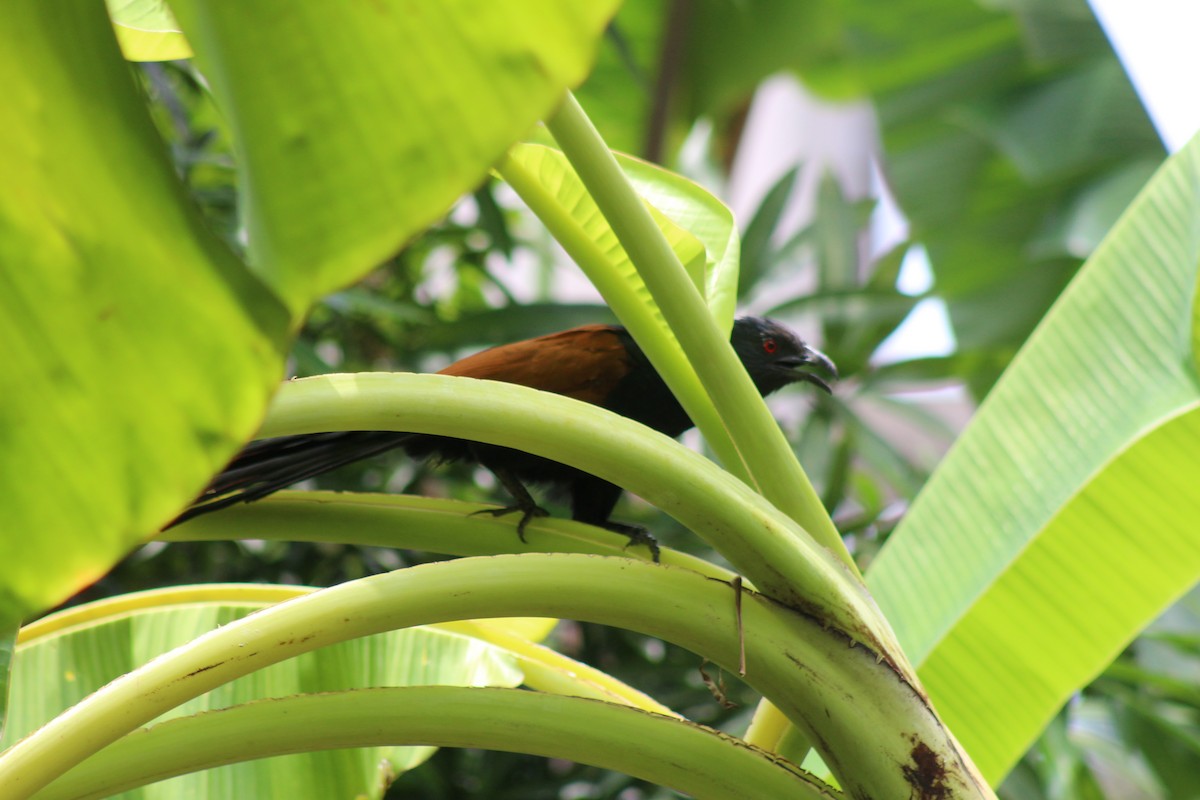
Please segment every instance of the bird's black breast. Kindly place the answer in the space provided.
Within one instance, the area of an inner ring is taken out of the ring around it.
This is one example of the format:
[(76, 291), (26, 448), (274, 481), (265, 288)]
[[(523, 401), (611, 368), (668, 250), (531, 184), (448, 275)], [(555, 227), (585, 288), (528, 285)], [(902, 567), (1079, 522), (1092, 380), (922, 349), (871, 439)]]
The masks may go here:
[(630, 367), (628, 371), (614, 387), (603, 405), (606, 409), (644, 424), (674, 439), (692, 426), (692, 422), (647, 358), (628, 333), (622, 330), (619, 335), (629, 355)]

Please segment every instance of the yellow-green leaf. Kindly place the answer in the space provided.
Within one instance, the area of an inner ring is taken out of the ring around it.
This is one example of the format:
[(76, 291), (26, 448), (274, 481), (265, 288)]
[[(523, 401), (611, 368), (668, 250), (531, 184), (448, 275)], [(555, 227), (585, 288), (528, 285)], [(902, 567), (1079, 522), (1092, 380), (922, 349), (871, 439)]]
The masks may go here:
[(568, 87), (581, 82), (591, 65), (597, 40), (618, 3), (551, 0), (386, 0), (367, 3), (297, 3), (275, 0), (228, 3), (179, 0), (171, 5), (234, 132), (246, 196), (246, 213), (252, 262), (298, 314), (315, 298), (354, 280), (395, 252), (412, 236), (444, 214), (459, 196), (477, 185), (509, 146), (554, 109)]
[(50, 4), (33, 0), (7, 2), (0, 32), (0, 69), (5, 123), (0, 128), (0, 338), (5, 347), (0, 399), (0, 619), (13, 620), (57, 602), (103, 574), (111, 564), (173, 517), (254, 429), (279, 378), (288, 319), (281, 305), (205, 227), (178, 181), (115, 42), (102, 6), (81, 0)]
[(1195, 140), (1163, 166), (1082, 269), (990, 395), (974, 421), (930, 481), (870, 572), (869, 582), (947, 722), (989, 780), (999, 781), (1070, 694), (1095, 677), (1144, 626), (1200, 579), (1200, 385), (1196, 369), (1195, 301), (1200, 260), (1200, 140)]

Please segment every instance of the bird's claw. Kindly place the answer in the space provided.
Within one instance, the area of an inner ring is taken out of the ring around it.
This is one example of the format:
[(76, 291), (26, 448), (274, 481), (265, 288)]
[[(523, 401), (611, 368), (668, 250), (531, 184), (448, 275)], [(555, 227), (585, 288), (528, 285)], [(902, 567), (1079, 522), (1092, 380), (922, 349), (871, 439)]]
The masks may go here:
[(479, 509), (468, 516), (474, 516), (484, 514), (498, 518), (520, 512), (522, 516), (517, 525), (518, 535), (522, 543), (528, 543), (525, 534), (525, 528), (532, 519), (550, 517), (549, 511), (535, 505), (529, 507), (519, 506)]
[(627, 550), (629, 546), (644, 545), (649, 549), (653, 562), (659, 563), (661, 554), (660, 547), (655, 537), (643, 526), (611, 522), (602, 525), (606, 529), (627, 536), (629, 540), (625, 546)]

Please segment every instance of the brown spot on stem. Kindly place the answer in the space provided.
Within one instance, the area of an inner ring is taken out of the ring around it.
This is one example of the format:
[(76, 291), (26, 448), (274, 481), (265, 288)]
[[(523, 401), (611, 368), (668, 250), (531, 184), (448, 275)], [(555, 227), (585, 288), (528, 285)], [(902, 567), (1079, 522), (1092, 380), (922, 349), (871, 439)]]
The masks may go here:
[(222, 666), (226, 662), (222, 661), (218, 662), (201, 667), (187, 674), (187, 677), (193, 677), (209, 670)]
[(906, 780), (913, 789), (912, 797), (918, 800), (945, 800), (949, 795), (949, 789), (946, 783), (946, 770), (939, 756), (924, 741), (917, 741), (910, 753), (911, 765), (904, 765), (902, 769)]

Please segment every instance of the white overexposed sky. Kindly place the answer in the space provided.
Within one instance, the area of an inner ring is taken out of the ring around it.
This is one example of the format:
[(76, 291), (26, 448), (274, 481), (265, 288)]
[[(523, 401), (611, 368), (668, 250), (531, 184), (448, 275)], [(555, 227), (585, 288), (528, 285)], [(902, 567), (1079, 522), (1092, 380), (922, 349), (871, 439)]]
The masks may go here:
[(1195, 0), (1089, 0), (1091, 5), (1166, 146), (1172, 152), (1178, 151), (1200, 128), (1200, 95), (1197, 91), (1197, 78), (1200, 74), (1200, 47), (1196, 47), (1196, 37), (1200, 30), (1200, 3)]

